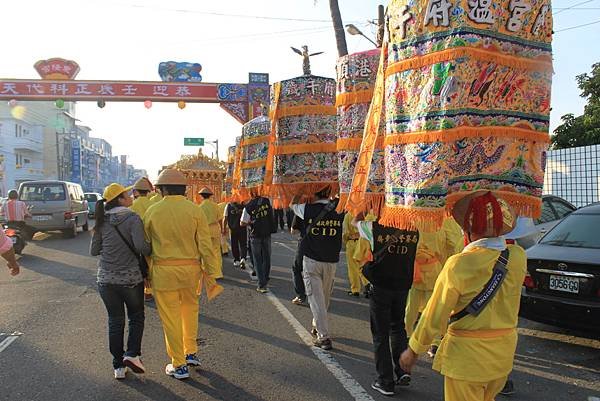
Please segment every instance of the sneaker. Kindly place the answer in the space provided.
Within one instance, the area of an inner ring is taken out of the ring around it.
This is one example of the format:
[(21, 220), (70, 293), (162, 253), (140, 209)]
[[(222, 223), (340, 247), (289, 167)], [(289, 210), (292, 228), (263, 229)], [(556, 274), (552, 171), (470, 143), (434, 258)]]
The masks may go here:
[(176, 368), (171, 364), (167, 364), (165, 368), (165, 373), (168, 375), (180, 380), (189, 378), (190, 377), (189, 372), (187, 365), (182, 365)]
[(331, 339), (327, 338), (325, 339), (321, 339), (323, 340), (316, 339), (313, 341), (313, 345), (324, 350), (331, 350), (332, 348), (332, 343)]
[(360, 295), (360, 293), (359, 292), (355, 292), (349, 291), (346, 293), (350, 296), (359, 297)]
[(246, 264), (245, 259), (242, 258), (239, 264), (239, 266), (241, 270), (245, 270), (246, 268)]
[(398, 377), (396, 381), (396, 384), (400, 386), (409, 386), (412, 378), (411, 379), (411, 375), (407, 373), (401, 373), (403, 374), (398, 374)]
[(316, 339), (318, 335), (318, 332), (316, 327), (314, 326), (313, 325), (310, 331), (311, 336)]
[(298, 296), (296, 296), (291, 302), (296, 305), (302, 306), (306, 304), (305, 303), (306, 301), (302, 298)]
[(240, 266), (240, 261), (237, 261), (237, 260), (233, 262), (233, 266), (236, 267)]
[(369, 298), (371, 294), (372, 288), (371, 284), (367, 284), (364, 288), (364, 292), (363, 293), (365, 298)]
[(514, 384), (512, 380), (508, 379), (505, 384), (503, 388), (500, 392), (501, 395), (505, 395), (508, 396), (515, 394), (516, 390), (515, 392)]
[(260, 293), (264, 294), (268, 292), (268, 289), (265, 287), (259, 287), (258, 286), (257, 291)]
[(126, 379), (127, 367), (121, 367), (119, 368), (114, 369), (114, 378), (118, 380)]
[(252, 271), (251, 275), (252, 277), (256, 277), (256, 271)]
[(185, 356), (186, 362), (186, 364), (189, 366), (200, 366), (200, 361), (196, 354), (188, 354)]
[(393, 396), (394, 394), (394, 390), (392, 386), (385, 386), (378, 380), (377, 380), (372, 383), (371, 387), (375, 390), (384, 395), (389, 396)]
[(123, 361), (124, 365), (132, 370), (133, 372), (137, 374), (141, 374), (145, 373), (145, 368), (139, 356), (132, 357), (130, 356), (124, 356)]
[(438, 346), (434, 345), (432, 345), (427, 352), (427, 353), (430, 358), (434, 358), (437, 352), (438, 348)]
[(144, 294), (144, 300), (147, 302), (149, 302), (153, 300), (153, 295), (151, 294)]

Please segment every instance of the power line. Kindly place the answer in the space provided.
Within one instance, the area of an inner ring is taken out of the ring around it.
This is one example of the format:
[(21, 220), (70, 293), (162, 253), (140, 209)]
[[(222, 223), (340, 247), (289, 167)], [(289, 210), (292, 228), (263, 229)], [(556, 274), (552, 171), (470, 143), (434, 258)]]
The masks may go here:
[(564, 8), (552, 14), (556, 15), (567, 10), (572, 9), (578, 6), (592, 2), (593, 0), (585, 0), (585, 1), (578, 3), (575, 4), (569, 7)]
[(600, 20), (597, 20), (592, 22), (578, 25), (566, 28), (561, 29), (554, 32), (555, 33), (571, 30), (575, 29), (592, 25), (600, 23)]

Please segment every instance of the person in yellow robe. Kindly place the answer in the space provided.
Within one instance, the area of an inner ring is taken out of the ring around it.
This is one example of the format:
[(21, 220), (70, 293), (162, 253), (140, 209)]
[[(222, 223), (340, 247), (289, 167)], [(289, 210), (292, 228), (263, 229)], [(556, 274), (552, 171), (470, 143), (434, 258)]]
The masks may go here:
[(130, 207), (130, 210), (134, 211), (139, 216), (143, 219), (145, 213), (148, 208), (152, 203), (150, 198), (153, 188), (148, 178), (142, 177), (135, 182), (132, 188), (132, 191), (134, 199), (133, 203)]
[(212, 245), (213, 261), (211, 264), (215, 269), (209, 273), (213, 278), (218, 279), (223, 278), (222, 269), (221, 239), (222, 225), (222, 213), (220, 213), (219, 208), (212, 198), (213, 193), (209, 188), (205, 187), (199, 191), (199, 194), (203, 199), (199, 206), (201, 210), (205, 213), (209, 227)]
[[(221, 222), (221, 226), (222, 228), (220, 237), (221, 253), (222, 255), (227, 256), (229, 252), (229, 244), (227, 240), (228, 236), (228, 227)], [(220, 219), (224, 219), (225, 209), (227, 206), (228, 202), (221, 202), (217, 204), (218, 206), (218, 214)]]
[(189, 377), (188, 365), (197, 367), (200, 363), (196, 354), (198, 350), (197, 345), (199, 302), (198, 291), (203, 282), (207, 287), (214, 286), (214, 280), (205, 273), (211, 269), (209, 264), (212, 260), (211, 242), (209, 228), (205, 214), (194, 204), (185, 198), (186, 178), (178, 170), (166, 169), (159, 175), (156, 184), (163, 195), (162, 200), (149, 208), (144, 217), (144, 226), (146, 237), (152, 244), (152, 265), (150, 280), (159, 316), (162, 322), (167, 352), (172, 361), (165, 367), (165, 373), (178, 379), (184, 379)]
[[(148, 178), (142, 177), (135, 182), (132, 188), (133, 198), (134, 196), (133, 204), (128, 208), (137, 214), (143, 220), (146, 211), (153, 203), (151, 200), (151, 196), (153, 187)], [(145, 286), (144, 291), (145, 300), (149, 302), (152, 298), (152, 292), (151, 287)], [(151, 269), (151, 261), (149, 261), (149, 269)]]
[(347, 295), (356, 296), (356, 297), (360, 296), (361, 289), (368, 284), (368, 280), (360, 273), (360, 267), (361, 267), (356, 259), (354, 259), (354, 254), (356, 250), (360, 236), (356, 227), (351, 224), (354, 217), (351, 213), (346, 213), (343, 223), (343, 234), (342, 239), (345, 246), (348, 275), (348, 277), (350, 284), (350, 288)]
[[(402, 353), (400, 362), (403, 369), (410, 371), (416, 362), (418, 355), (426, 351), (436, 336), (445, 334), (434, 360), (433, 368), (444, 375), (445, 401), (492, 401), (502, 388), (512, 368), (517, 341), (517, 326), (521, 287), (526, 273), (526, 254), (519, 245), (507, 245), (502, 235), (512, 231), (516, 219), (510, 207), (500, 198), (487, 191), (478, 191), (458, 201), (453, 210), (453, 216), (462, 227), (470, 242), (460, 253), (448, 259), (435, 285), (433, 293), (409, 342), (409, 347)], [(508, 248), (507, 273), (496, 294), (477, 315), (470, 314), (449, 323), (450, 318), (464, 309), (486, 286), (501, 253)]]
[[(462, 251), (464, 243), (461, 229), (451, 216), (444, 221), (441, 228), (435, 232), (420, 232), (420, 236), (415, 260), (413, 284), (409, 292), (405, 317), (405, 324), (408, 337), (412, 335), (419, 315), (423, 310), (431, 295), (436, 281), (447, 259), (451, 256)], [(435, 356), (442, 337), (436, 337), (428, 351), (430, 357)]]
[[(371, 245), (369, 241), (361, 237), (357, 241), (354, 247), (354, 250), (351, 255), (354, 262), (358, 267), (361, 282), (363, 286), (363, 293), (366, 299), (370, 296), (371, 285), (362, 273), (362, 267), (368, 262), (372, 260)], [(365, 216), (365, 221), (376, 221), (377, 217), (372, 210)], [(351, 220), (350, 225), (356, 229)]]

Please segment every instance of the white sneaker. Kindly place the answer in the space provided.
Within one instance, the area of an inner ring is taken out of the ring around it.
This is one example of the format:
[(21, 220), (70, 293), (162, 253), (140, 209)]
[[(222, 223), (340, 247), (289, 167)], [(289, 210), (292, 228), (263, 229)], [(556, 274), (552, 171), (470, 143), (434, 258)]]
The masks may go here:
[(130, 368), (134, 373), (141, 374), (145, 373), (145, 368), (139, 356), (134, 357), (126, 356), (123, 359), (123, 363), (124, 363), (126, 367)]
[(114, 369), (114, 378), (118, 380), (126, 379), (127, 367), (122, 367), (120, 368)]
[(234, 267), (236, 267), (240, 266), (240, 261), (234, 261), (233, 264)]

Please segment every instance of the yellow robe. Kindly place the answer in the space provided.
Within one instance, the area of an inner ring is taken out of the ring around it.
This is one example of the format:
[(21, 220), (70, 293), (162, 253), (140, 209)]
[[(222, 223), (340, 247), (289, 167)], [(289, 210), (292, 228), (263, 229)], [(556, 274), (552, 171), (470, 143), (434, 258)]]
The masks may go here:
[(221, 227), (219, 223), (222, 221), (222, 214), (219, 214), (219, 206), (211, 199), (204, 199), (199, 207), (205, 214), (209, 228), (212, 247), (213, 260), (211, 264), (214, 266), (214, 271), (211, 272), (211, 276), (215, 278), (223, 278), (222, 269), (222, 258), (220, 241), (221, 241)]
[[(223, 229), (224, 228), (226, 232), (221, 231), (220, 235), (221, 253), (226, 255), (229, 251), (229, 244), (227, 238), (228, 238), (227, 229), (226, 225), (223, 225)], [(225, 208), (226, 208), (228, 203), (226, 202), (222, 202), (218, 204), (219, 212), (219, 219), (222, 221), (224, 217)]]
[(144, 216), (146, 211), (153, 203), (150, 197), (146, 196), (139, 196), (138, 198), (134, 200), (132, 206), (130, 206), (130, 210), (134, 211), (137, 214), (143, 219)]
[(172, 364), (177, 367), (185, 364), (185, 355), (197, 353), (198, 311), (199, 313), (198, 294), (204, 281), (207, 286), (216, 287), (203, 273), (212, 270), (210, 264), (212, 260), (209, 228), (204, 213), (183, 196), (165, 196), (163, 200), (151, 206), (144, 215), (144, 226), (147, 239), (152, 243), (153, 248), (150, 278), (158, 312), (162, 322), (167, 352), (171, 358)]
[(158, 193), (153, 194), (150, 197), (151, 204), (154, 204), (158, 202), (163, 198), (161, 194), (157, 192)]
[(433, 293), (409, 342), (410, 348), (418, 354), (425, 352), (437, 335), (445, 334), (435, 358), (433, 368), (448, 378), (470, 382), (491, 382), (507, 376), (512, 369), (517, 340), (517, 326), (521, 287), (526, 273), (526, 255), (523, 249), (517, 245), (508, 245), (510, 252), (507, 275), (497, 294), (477, 317), (469, 315), (449, 325), (448, 320), (451, 315), (463, 309), (482, 289), (491, 276), (492, 269), (499, 255), (499, 251), (480, 247), (468, 247), (462, 252), (448, 259), (435, 285)]
[(360, 237), (358, 230), (352, 223), (354, 216), (350, 213), (346, 213), (343, 223), (343, 240), (346, 250), (346, 257), (348, 272), (348, 276), (350, 284), (350, 291), (353, 293), (360, 293), (362, 286), (365, 286), (368, 282), (365, 277), (361, 273), (361, 266), (354, 256)]

